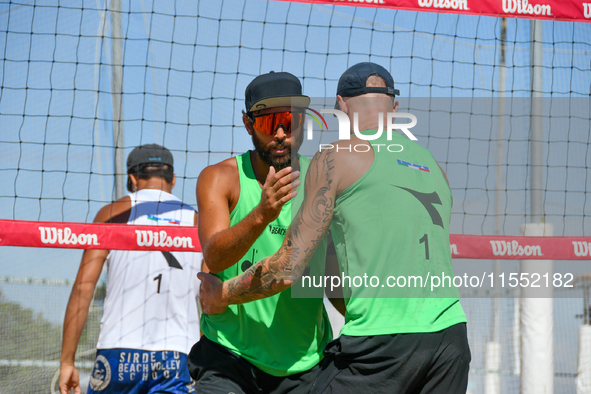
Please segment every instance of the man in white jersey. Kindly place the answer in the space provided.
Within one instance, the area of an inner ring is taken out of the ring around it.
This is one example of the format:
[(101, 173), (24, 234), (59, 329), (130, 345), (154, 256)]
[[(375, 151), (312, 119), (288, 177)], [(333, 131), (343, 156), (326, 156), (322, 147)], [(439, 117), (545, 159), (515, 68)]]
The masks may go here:
[[(73, 387), (76, 394), (80, 393), (79, 373), (74, 364), (77, 346), (87, 318), (94, 290), (106, 260), (108, 268), (106, 295), (95, 364), (90, 379), (88, 393), (128, 393), (132, 394), (155, 393), (189, 393), (195, 391), (186, 365), (187, 353), (199, 337), (200, 330), (196, 299), (199, 284), (195, 276), (202, 264), (202, 253), (181, 252), (85, 250), (67, 307), (64, 323), (59, 385), (60, 394), (69, 394)], [(193, 226), (197, 224), (198, 216), (196, 211), (171, 194), (176, 181), (173, 171), (173, 157), (169, 150), (156, 144), (138, 146), (131, 152), (127, 160), (128, 180), (127, 187), (131, 194), (103, 207), (96, 216), (95, 223), (124, 223), (136, 225)]]

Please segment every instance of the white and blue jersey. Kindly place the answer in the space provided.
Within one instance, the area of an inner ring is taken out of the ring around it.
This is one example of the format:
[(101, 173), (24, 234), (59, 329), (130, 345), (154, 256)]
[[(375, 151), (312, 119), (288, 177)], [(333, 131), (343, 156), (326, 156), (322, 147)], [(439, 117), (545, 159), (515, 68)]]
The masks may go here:
[[(186, 366), (186, 356), (194, 343), (199, 340), (200, 332), (197, 299), (200, 283), (196, 276), (201, 267), (202, 254), (191, 252), (129, 251), (111, 250), (107, 258), (107, 289), (94, 369), (91, 378), (90, 389), (103, 393), (120, 392), (145, 393), (138, 388), (151, 384), (162, 385), (162, 380), (170, 379), (177, 380), (180, 387), (191, 382)], [(131, 194), (131, 209), (128, 224), (138, 225), (177, 226), (194, 226), (195, 210), (171, 194), (160, 190), (144, 189)], [(119, 384), (130, 385), (129, 390), (122, 390)], [(170, 392), (185, 393), (184, 389)], [(158, 233), (162, 237), (164, 229)]]

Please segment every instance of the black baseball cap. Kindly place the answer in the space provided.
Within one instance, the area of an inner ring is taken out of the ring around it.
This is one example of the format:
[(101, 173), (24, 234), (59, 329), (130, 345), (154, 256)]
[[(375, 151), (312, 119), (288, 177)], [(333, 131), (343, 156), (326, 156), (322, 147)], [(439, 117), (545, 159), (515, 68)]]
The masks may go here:
[[(400, 96), (400, 91), (394, 88), (394, 80), (390, 73), (383, 67), (375, 63), (369, 62), (363, 62), (355, 65), (346, 70), (342, 75), (339, 80), (337, 88), (337, 95), (344, 97), (353, 97), (368, 93), (381, 93), (393, 96)], [(383, 78), (387, 87), (366, 87), (368, 77), (374, 74), (376, 74)]]
[(146, 144), (134, 148), (127, 158), (127, 170), (129, 174), (136, 166), (143, 164), (165, 164), (173, 168), (173, 157), (170, 151), (166, 148), (157, 144)]
[(271, 71), (270, 73), (264, 74), (257, 77), (247, 86), (245, 93), (245, 102), (246, 112), (251, 112), (268, 108), (286, 106), (307, 108), (310, 102), (310, 98), (302, 94), (302, 87), (298, 78), (287, 72), (277, 72)]

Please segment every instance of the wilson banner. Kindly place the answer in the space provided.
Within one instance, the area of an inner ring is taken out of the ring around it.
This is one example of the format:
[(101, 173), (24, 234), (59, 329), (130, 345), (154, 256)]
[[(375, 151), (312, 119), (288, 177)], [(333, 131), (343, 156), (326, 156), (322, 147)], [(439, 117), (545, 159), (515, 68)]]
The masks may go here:
[(294, 0), (292, 1), (320, 4), (389, 8), (402, 10), (462, 14), (468, 14), (488, 16), (569, 21), (591, 22), (591, 2), (587, 2), (568, 0), (439, 0)]
[[(147, 226), (112, 224), (95, 224), (6, 220), (0, 220), (0, 246), (45, 247), (79, 249), (141, 250), (182, 251), (201, 252), (197, 227)], [(472, 259), (534, 260), (591, 260), (591, 237), (542, 237), (465, 235), (451, 234), (450, 239), (450, 250), (453, 258)]]

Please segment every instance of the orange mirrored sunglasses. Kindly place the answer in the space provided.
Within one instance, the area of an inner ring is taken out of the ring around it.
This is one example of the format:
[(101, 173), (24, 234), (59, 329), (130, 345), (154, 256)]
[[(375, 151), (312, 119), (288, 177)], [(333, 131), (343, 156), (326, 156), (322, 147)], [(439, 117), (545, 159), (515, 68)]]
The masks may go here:
[(258, 131), (270, 136), (274, 134), (281, 124), (288, 135), (293, 130), (299, 130), (304, 121), (305, 114), (302, 112), (294, 112), (286, 111), (284, 112), (280, 112), (265, 114), (251, 116), (251, 120), (253, 123), (253, 128)]

